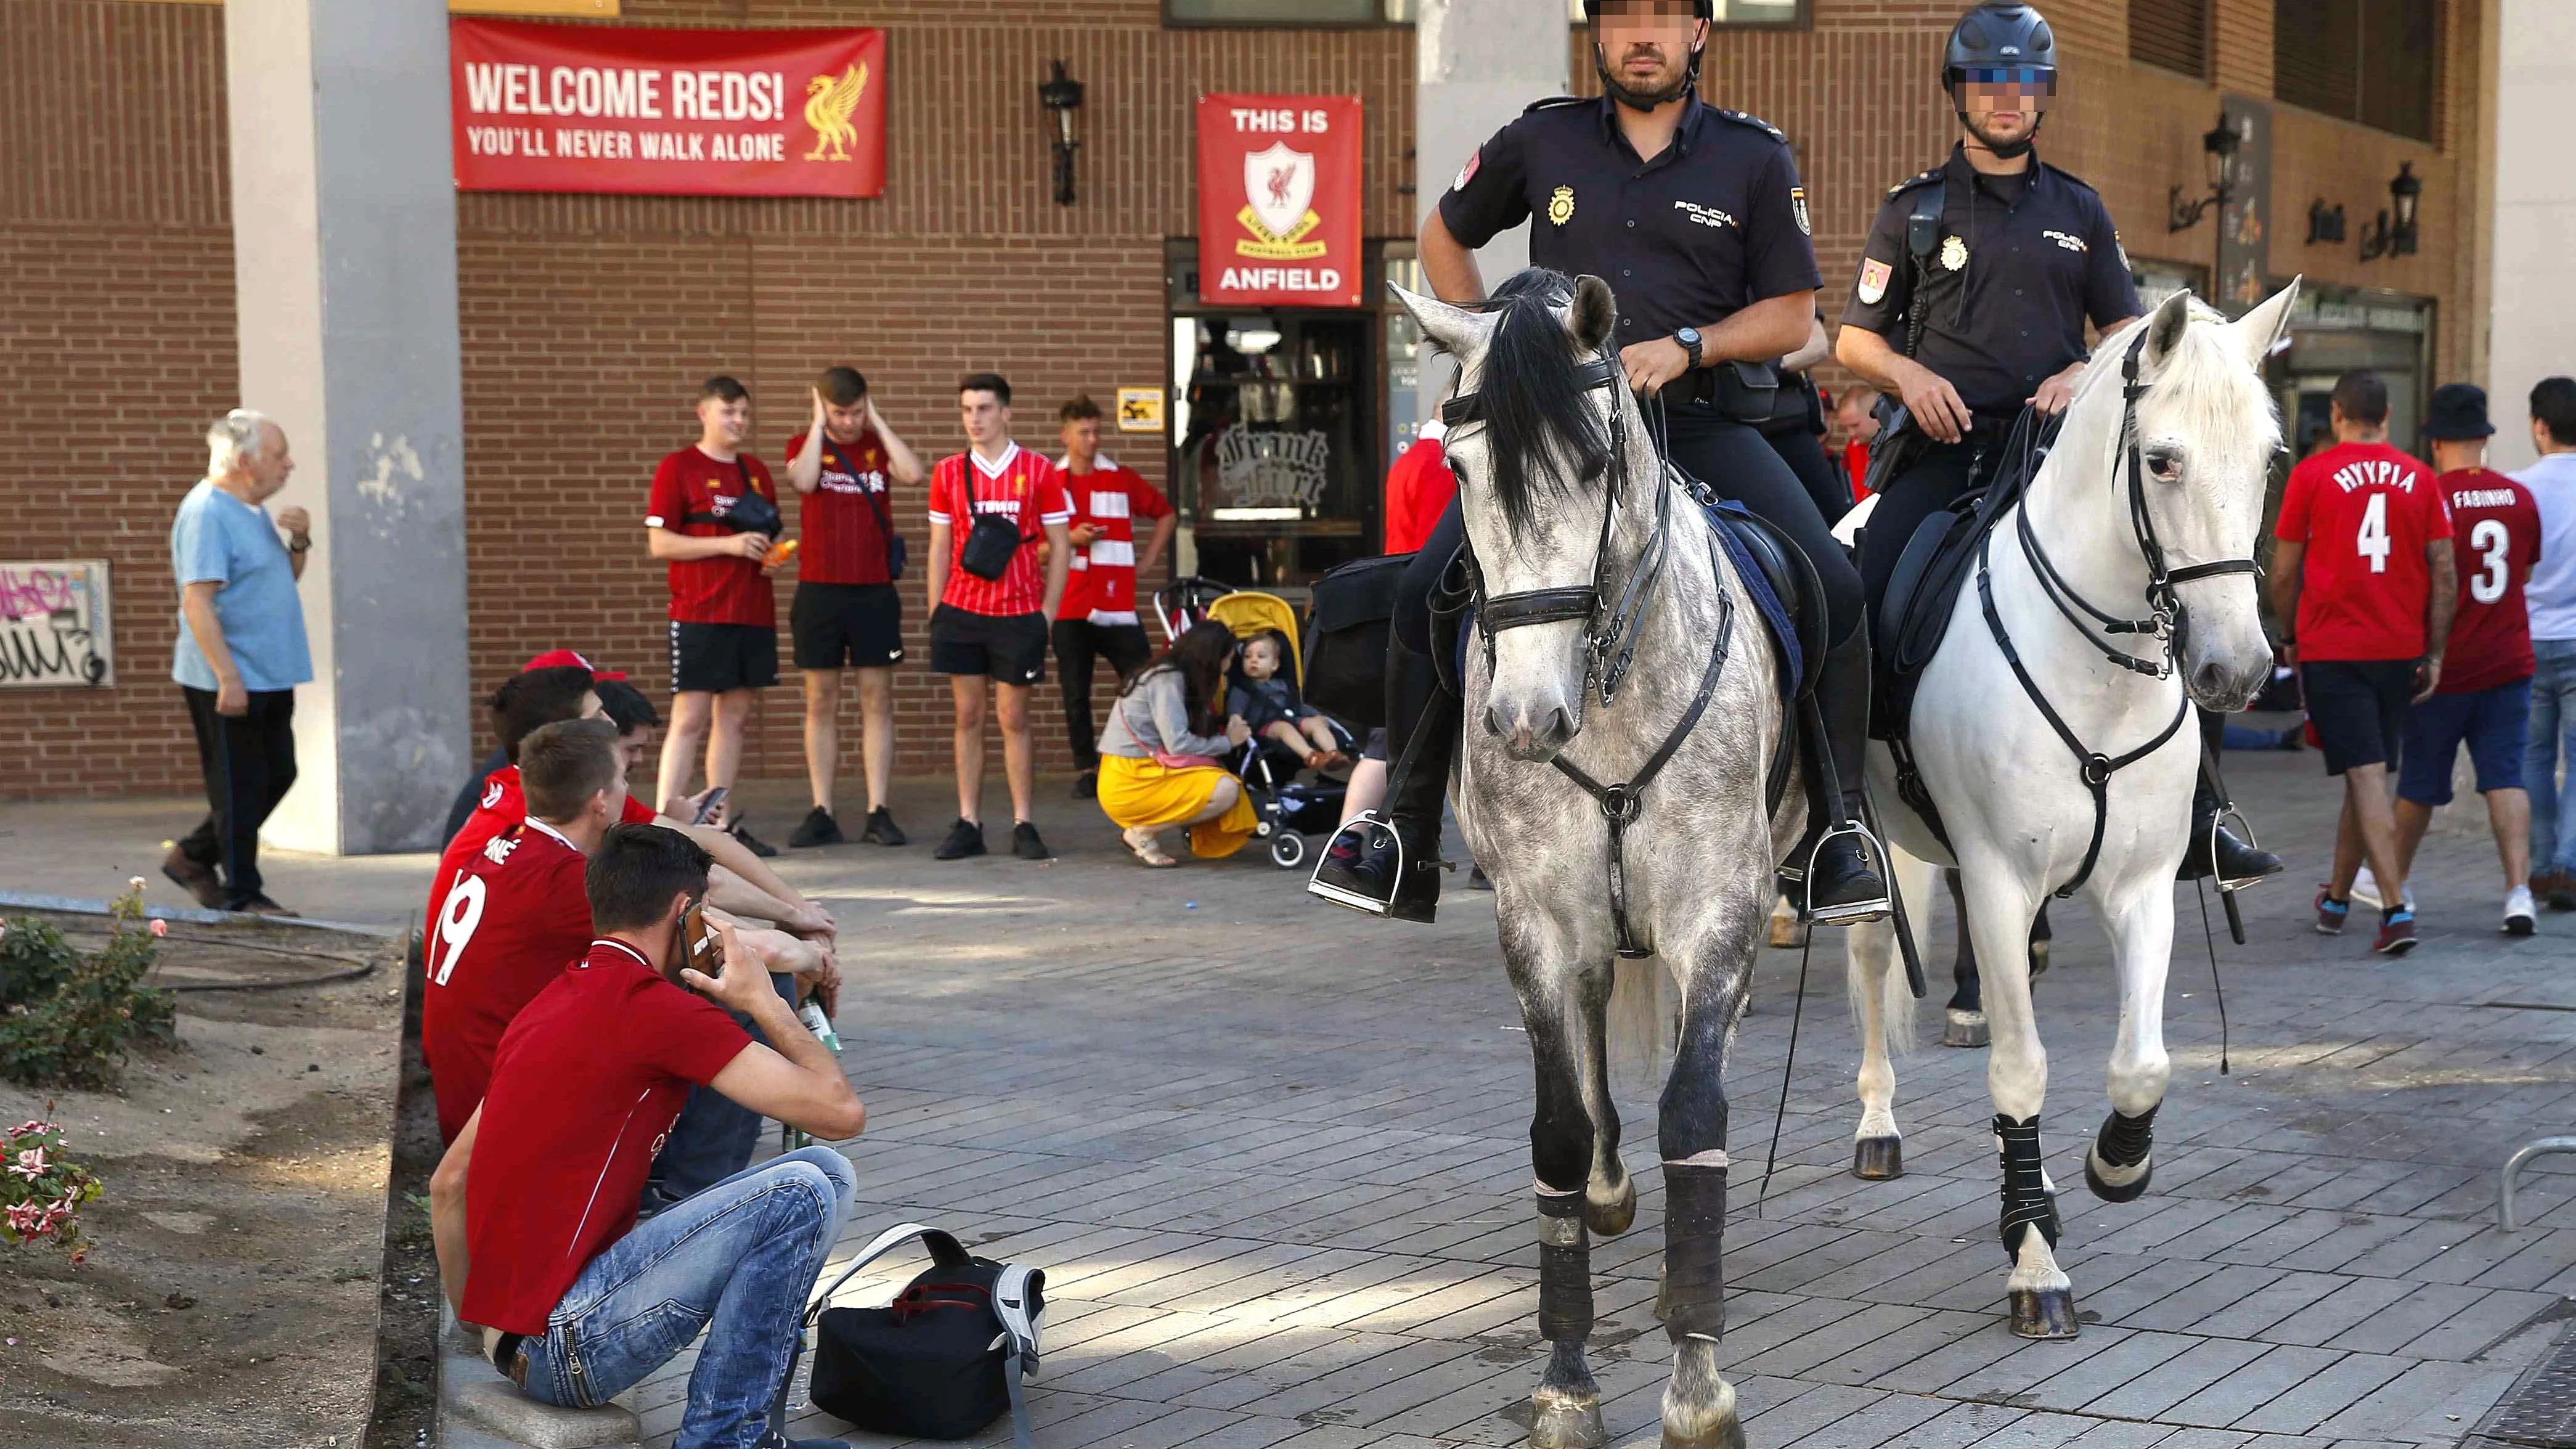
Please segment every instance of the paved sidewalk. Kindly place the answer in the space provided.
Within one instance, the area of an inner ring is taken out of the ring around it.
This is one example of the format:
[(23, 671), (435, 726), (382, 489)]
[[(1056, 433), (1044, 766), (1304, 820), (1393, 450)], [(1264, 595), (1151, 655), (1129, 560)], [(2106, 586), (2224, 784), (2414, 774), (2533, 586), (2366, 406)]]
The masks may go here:
[[(2223, 950), (2235, 1073), (2218, 1075), (2218, 1019), (2188, 894), (2168, 1007), (2176, 1070), (2153, 1193), (2131, 1206), (2101, 1205), (2081, 1189), (2081, 1147), (2098, 1120), (2113, 998), (2098, 929), (2066, 906), (2040, 1008), (2058, 1072), (2047, 1139), (2085, 1331), (2075, 1342), (2023, 1343), (2005, 1331), (1983, 1051), (1926, 1050), (1899, 1066), (1909, 1176), (1871, 1185), (1847, 1177), (1855, 1052), (1830, 931), (1813, 961), (1778, 1174), (1756, 1202), (1793, 1008), (1797, 954), (1769, 951), (1731, 1069), (1737, 1173), (1729, 1235), (1727, 1356), (1757, 1449), (2007, 1444), (2019, 1449), (2214, 1449), (2457, 1442), (2549, 1344), (2576, 1285), (2576, 1175), (2536, 1173), (2525, 1231), (2494, 1229), (2492, 1170), (2513, 1141), (2576, 1124), (2576, 917), (2549, 917), (2535, 940), (2498, 938), (2492, 852), (2482, 834), (2436, 833), (2421, 884), (2427, 942), (2402, 963), (2370, 956), (2366, 928), (2332, 941), (2308, 930), (2307, 905), (2335, 798), (2309, 755), (2229, 757), (2268, 840), (2301, 843), (2286, 878), (2250, 896), (2252, 947)], [(1297, 879), (1257, 858), (1150, 874), (1123, 860), (1097, 817), (1048, 810), (1058, 863), (931, 863), (925, 849), (796, 852), (796, 879), (829, 882), (852, 972), (840, 1028), (873, 1125), (850, 1149), (863, 1183), (851, 1244), (907, 1216), (954, 1229), (988, 1255), (1047, 1268), (1052, 1301), (1035, 1412), (1044, 1449), (1330, 1449), (1516, 1443), (1538, 1369), (1524, 1039), (1497, 964), (1490, 895), (1453, 894), (1436, 929), (1378, 924), (1307, 901)], [(1623, 1101), (1630, 1163), (1646, 1196), (1635, 1232), (1595, 1247), (1600, 1317), (1595, 1356), (1614, 1444), (1652, 1444), (1669, 1348), (1651, 1313), (1661, 1214), (1650, 1099)], [(632, 1393), (656, 1446), (675, 1428), (686, 1363)], [(842, 1301), (882, 1302), (917, 1259), (854, 1280)]]

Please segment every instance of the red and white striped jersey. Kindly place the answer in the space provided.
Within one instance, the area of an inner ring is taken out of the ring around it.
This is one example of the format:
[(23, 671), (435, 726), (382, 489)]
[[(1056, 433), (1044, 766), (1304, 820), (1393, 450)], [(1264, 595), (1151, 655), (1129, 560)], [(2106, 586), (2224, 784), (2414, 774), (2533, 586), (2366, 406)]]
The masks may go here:
[(1105, 625), (1126, 625), (1138, 623), (1134, 519), (1157, 520), (1173, 512), (1169, 502), (1143, 475), (1096, 455), (1092, 472), (1072, 474), (1069, 456), (1057, 463), (1074, 504), (1073, 526), (1096, 525), (1103, 531), (1087, 548), (1076, 546), (1069, 561), (1068, 583), (1056, 617)]
[[(1060, 471), (1047, 459), (1011, 443), (998, 461), (988, 462), (971, 451), (941, 459), (934, 472), (929, 499), (930, 522), (950, 526), (950, 566), (940, 603), (971, 613), (1004, 617), (1043, 611), (1044, 575), (1035, 546), (1043, 536), (1043, 525), (1067, 523), (1074, 511)], [(999, 516), (1013, 523), (1024, 539), (1000, 579), (986, 580), (966, 571), (959, 562), (975, 516)]]

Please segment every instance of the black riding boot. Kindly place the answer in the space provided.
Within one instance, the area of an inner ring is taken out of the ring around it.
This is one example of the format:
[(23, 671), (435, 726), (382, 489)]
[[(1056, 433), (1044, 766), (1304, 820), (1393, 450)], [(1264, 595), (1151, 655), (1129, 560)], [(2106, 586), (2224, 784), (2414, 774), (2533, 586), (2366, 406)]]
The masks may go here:
[(1389, 700), (1388, 749), (1391, 771), (1402, 765), (1409, 750), (1413, 755), (1410, 766), (1391, 777), (1386, 815), (1392, 828), (1352, 828), (1337, 836), (1309, 887), (1329, 901), (1371, 913), (1425, 923), (1434, 921), (1439, 890), (1441, 819), (1462, 707), (1458, 699), (1441, 686), (1432, 658), (1391, 640), (1389, 652)]
[[(2279, 856), (2238, 838), (2217, 820), (2223, 805), (2205, 765), (2196, 782), (2190, 840), (2176, 878), (2190, 881), (2214, 876), (2232, 889), (2252, 884), (2285, 868)], [(2206, 742), (2213, 753), (2224, 720), (2206, 710), (2197, 710)]]
[(1789, 899), (1828, 924), (1848, 924), (1884, 916), (1890, 909), (1885, 873), (1864, 835), (1847, 827), (1861, 820), (1869, 703), (1869, 660), (1865, 630), (1858, 629), (1827, 652), (1815, 691), (1824, 727), (1824, 752), (1830, 759), (1839, 797), (1827, 796), (1821, 770), (1809, 770), (1809, 830), (1782, 871)]

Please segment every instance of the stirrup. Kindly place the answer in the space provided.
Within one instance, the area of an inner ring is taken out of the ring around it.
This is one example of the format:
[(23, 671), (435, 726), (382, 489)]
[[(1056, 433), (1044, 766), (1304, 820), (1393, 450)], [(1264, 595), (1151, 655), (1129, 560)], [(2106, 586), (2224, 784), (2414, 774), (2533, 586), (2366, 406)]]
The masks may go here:
[(1887, 918), (1894, 912), (1890, 896), (1883, 894), (1875, 899), (1819, 907), (1813, 899), (1815, 861), (1825, 845), (1840, 835), (1859, 835), (1882, 866), (1882, 888), (1893, 890), (1887, 879), (1888, 855), (1881, 841), (1857, 818), (1832, 826), (1820, 834), (1793, 878), (1803, 886), (1802, 915), (1813, 925), (1846, 926), (1864, 924)]
[(2248, 848), (2259, 849), (2259, 841), (2246, 817), (2230, 802), (2226, 802), (2212, 818), (2208, 840), (2209, 855), (2212, 871), (2210, 878), (2222, 895), (2230, 895), (2263, 882), (2269, 877), (2259, 874), (2244, 878), (2228, 878), (2217, 873), (2217, 832), (2231, 819), (2241, 827), (2243, 839)]
[(1381, 900), (1320, 880), (1320, 872), (1331, 859), (1333, 848), (1354, 831), (1362, 831), (1358, 845), (1364, 850), (1369, 842), (1365, 831), (1372, 828), (1383, 831), (1393, 839), (1397, 866), (1394, 879), (1400, 891), (1406, 860), (1401, 834), (1373, 809), (1363, 811), (1336, 829), (1318, 853), (1317, 862), (1307, 884), (1308, 892), (1329, 902), (1381, 918), (1392, 912), (1393, 897)]

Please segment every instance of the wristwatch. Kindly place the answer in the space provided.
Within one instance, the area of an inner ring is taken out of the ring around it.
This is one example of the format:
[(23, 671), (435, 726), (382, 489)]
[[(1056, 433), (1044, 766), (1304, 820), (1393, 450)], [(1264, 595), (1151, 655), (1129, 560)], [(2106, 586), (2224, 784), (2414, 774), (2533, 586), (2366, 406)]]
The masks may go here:
[(1673, 335), (1673, 339), (1687, 351), (1689, 368), (1695, 370), (1702, 366), (1702, 336), (1694, 327), (1685, 326), (1678, 329)]

